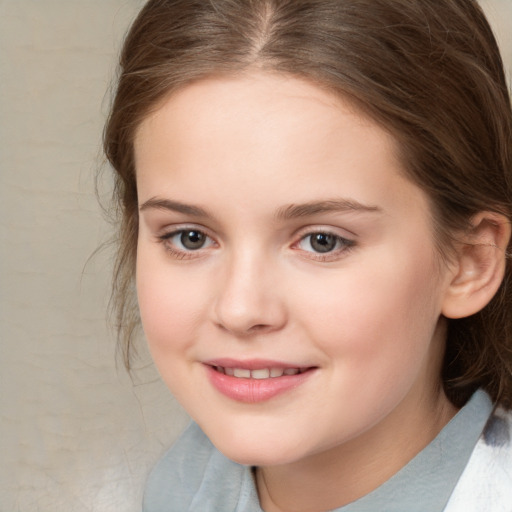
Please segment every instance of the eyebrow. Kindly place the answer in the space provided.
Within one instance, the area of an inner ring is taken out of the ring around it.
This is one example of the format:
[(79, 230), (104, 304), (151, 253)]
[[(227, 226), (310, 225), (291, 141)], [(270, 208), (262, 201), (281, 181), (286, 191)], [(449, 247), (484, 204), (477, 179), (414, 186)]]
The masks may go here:
[(293, 204), (278, 209), (276, 216), (279, 219), (290, 219), (316, 215), (316, 214), (334, 212), (372, 212), (381, 213), (382, 211), (379, 207), (371, 205), (365, 205), (357, 201), (349, 199), (331, 199), (333, 200), (315, 201), (302, 204)]
[[(332, 200), (314, 201), (301, 204), (294, 204), (283, 206), (276, 211), (275, 218), (282, 220), (286, 220), (316, 215), (322, 213), (337, 212), (341, 213), (346, 212), (372, 212), (381, 213), (382, 211), (379, 207), (370, 205), (365, 205), (357, 201), (349, 199), (330, 199)], [(144, 211), (150, 209), (166, 210), (193, 216), (206, 218), (211, 216), (207, 210), (195, 205), (192, 205), (173, 200), (154, 197), (146, 201), (140, 206), (139, 211)]]
[(167, 210), (197, 217), (211, 217), (206, 210), (200, 207), (179, 202), (172, 200), (153, 197), (140, 206), (139, 211), (151, 209)]

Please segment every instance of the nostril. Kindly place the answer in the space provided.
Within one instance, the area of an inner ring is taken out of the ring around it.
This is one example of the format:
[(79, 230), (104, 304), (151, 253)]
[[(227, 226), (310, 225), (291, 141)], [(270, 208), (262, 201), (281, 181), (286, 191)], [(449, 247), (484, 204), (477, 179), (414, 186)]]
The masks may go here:
[(248, 332), (255, 332), (265, 330), (269, 328), (269, 326), (265, 324), (258, 324), (249, 328)]

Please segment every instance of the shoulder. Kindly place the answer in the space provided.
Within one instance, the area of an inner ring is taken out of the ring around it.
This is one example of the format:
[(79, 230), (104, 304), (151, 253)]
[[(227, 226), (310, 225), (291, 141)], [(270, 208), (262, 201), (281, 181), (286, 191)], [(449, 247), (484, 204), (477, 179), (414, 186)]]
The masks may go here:
[(143, 512), (175, 512), (196, 511), (206, 512), (218, 510), (235, 510), (239, 497), (243, 482), (250, 470), (231, 461), (218, 452), (204, 434), (197, 424), (192, 422), (172, 447), (160, 460), (152, 470), (147, 480), (144, 495)]
[(445, 510), (447, 512), (480, 512), (484, 510), (495, 512), (510, 512), (512, 500), (512, 412), (497, 408), (490, 416), (483, 432), (453, 493)]

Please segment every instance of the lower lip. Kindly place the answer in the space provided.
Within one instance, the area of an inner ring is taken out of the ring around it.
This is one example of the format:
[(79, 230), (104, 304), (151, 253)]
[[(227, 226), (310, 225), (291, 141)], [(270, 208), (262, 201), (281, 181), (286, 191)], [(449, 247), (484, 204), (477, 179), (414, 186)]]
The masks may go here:
[(311, 376), (314, 371), (313, 369), (294, 375), (286, 375), (264, 379), (239, 378), (226, 375), (217, 371), (209, 365), (206, 365), (208, 376), (214, 388), (224, 395), (233, 400), (246, 403), (253, 403), (264, 402), (284, 393), (293, 390), (302, 384)]

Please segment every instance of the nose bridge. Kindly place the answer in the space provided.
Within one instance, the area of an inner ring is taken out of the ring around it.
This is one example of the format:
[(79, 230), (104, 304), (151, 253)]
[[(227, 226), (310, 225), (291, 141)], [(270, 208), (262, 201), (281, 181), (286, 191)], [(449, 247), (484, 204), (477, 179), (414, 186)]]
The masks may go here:
[(234, 251), (226, 258), (215, 303), (215, 321), (223, 328), (238, 335), (246, 335), (256, 332), (275, 330), (283, 326), (286, 320), (285, 307), (283, 299), (278, 292), (279, 288), (276, 278), (277, 274), (277, 261), (266, 254), (262, 247), (253, 245)]

